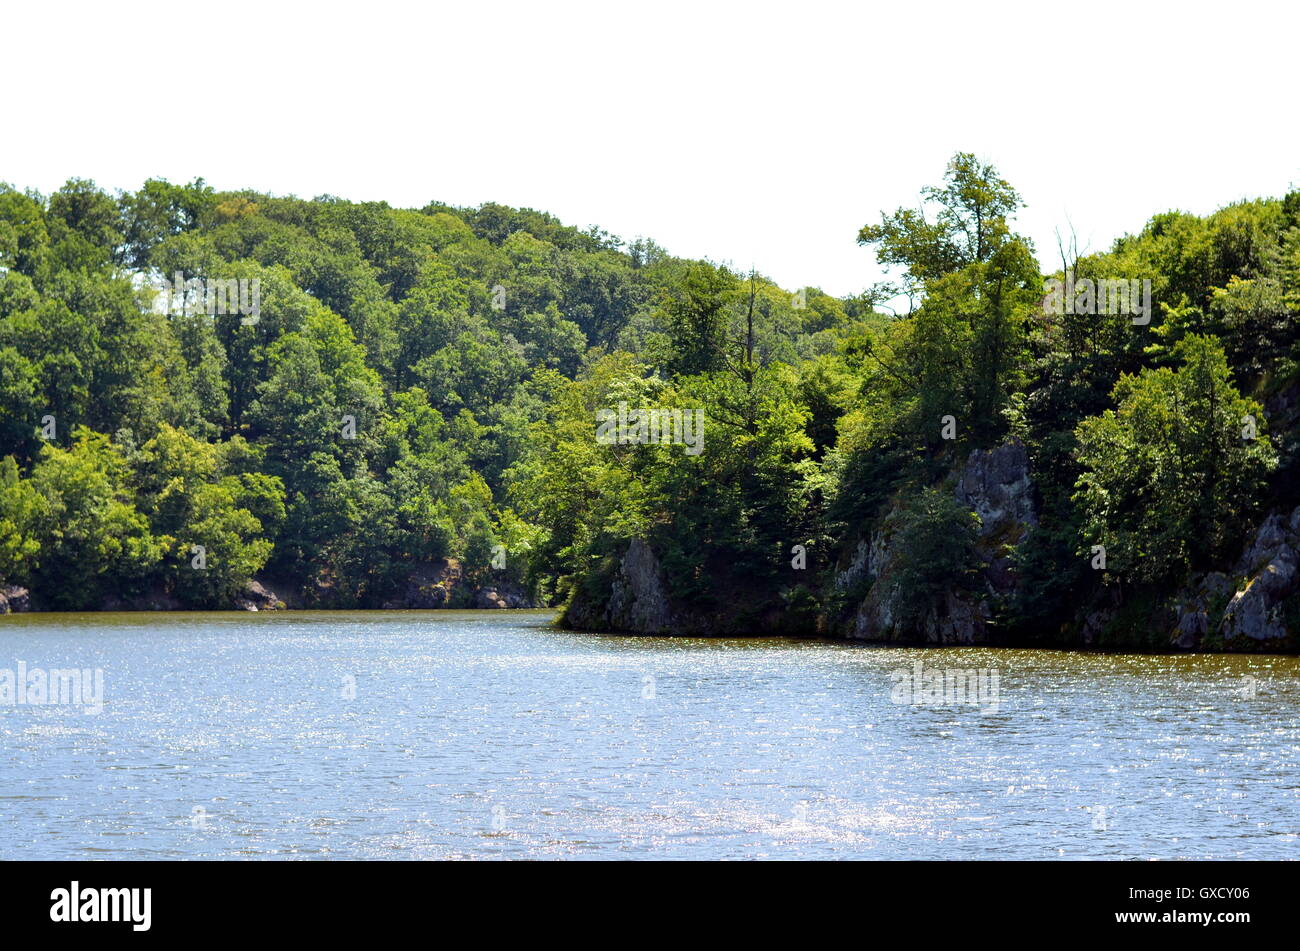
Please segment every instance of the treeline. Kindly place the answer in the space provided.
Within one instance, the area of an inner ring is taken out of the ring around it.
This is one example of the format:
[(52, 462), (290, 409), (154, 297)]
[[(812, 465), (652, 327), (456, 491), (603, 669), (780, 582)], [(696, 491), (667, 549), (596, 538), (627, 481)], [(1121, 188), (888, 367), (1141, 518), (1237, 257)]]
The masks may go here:
[[(223, 606), (255, 575), (288, 580), (307, 604), (377, 607), (392, 601), (419, 567), (454, 557), (472, 577), (511, 579), (547, 603), (608, 603), (632, 538), (649, 543), (672, 603), (717, 631), (833, 632), (865, 591), (836, 583), (856, 550), (887, 520), (895, 528), (902, 622), (925, 615), (955, 586), (977, 586), (981, 557), (969, 511), (952, 499), (951, 478), (970, 451), (1018, 441), (1028, 448), (1038, 525), (1006, 545), (1020, 583), (992, 606), (1000, 637), (1041, 640), (1075, 621), (1079, 607), (1115, 593), (1157, 606), (1197, 575), (1233, 559), (1265, 511), (1295, 505), (1296, 312), (1300, 307), (1300, 195), (1235, 204), (1205, 218), (1171, 211), (1103, 253), (1077, 257), (1067, 246), (1046, 273), (1030, 242), (1013, 231), (1020, 195), (988, 165), (959, 154), (917, 207), (883, 215), (858, 235), (898, 277), (851, 299), (779, 287), (759, 274), (672, 257), (653, 243), (567, 227), (545, 213), (501, 207), (397, 209), (324, 197), (309, 201), (154, 181), (114, 197), (80, 180), (47, 197), (0, 187), (0, 581), (28, 585), (44, 607), (97, 607), (108, 597), (164, 590), (190, 607)], [(1044, 279), (1151, 281), (1151, 320), (1138, 325), (1127, 313), (1055, 313), (1044, 307)], [(621, 406), (704, 413), (703, 451), (687, 453), (681, 442), (597, 441), (597, 418)], [(258, 281), (258, 316), (161, 307), (154, 287), (178, 273), (189, 279)], [(1104, 572), (1090, 564), (1097, 545), (1108, 554)]]
[[(49, 197), (0, 186), (0, 582), (30, 586), (37, 604), (51, 608), (92, 608), (161, 592), (193, 607), (224, 607), (255, 574), (273, 577), (308, 604), (375, 607), (399, 595), (414, 569), (445, 558), (460, 559), (469, 578), (515, 581), (546, 601), (559, 597), (550, 528), (542, 519), (521, 517), (516, 486), (546, 452), (537, 430), (561, 381), (590, 377), (608, 353), (668, 353), (672, 350), (659, 308), (700, 266), (672, 258), (650, 240), (625, 243), (603, 232), (566, 227), (548, 214), (493, 205), (466, 210), (435, 204), (413, 211), (323, 197), (310, 201), (149, 180), (139, 192), (109, 195), (89, 181), (73, 180)], [(260, 300), (256, 320), (233, 308), (180, 307), (161, 290), (179, 274), (191, 282), (255, 282)], [(830, 301), (807, 311), (812, 320), (834, 320), (840, 304)]]

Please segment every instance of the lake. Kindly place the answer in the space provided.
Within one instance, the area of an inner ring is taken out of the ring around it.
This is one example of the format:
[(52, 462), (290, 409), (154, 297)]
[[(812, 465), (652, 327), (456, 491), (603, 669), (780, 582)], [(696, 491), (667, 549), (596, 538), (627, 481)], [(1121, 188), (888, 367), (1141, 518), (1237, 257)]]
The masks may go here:
[[(82, 695), (9, 691), (0, 706), (0, 859), (645, 858), (901, 859), (1294, 858), (1300, 851), (1300, 660), (1293, 657), (1111, 654), (969, 648), (909, 649), (773, 639), (719, 640), (596, 635), (551, 629), (549, 611), (17, 614), (0, 618), (0, 669), (54, 684), (54, 670), (86, 670)], [(102, 671), (102, 697), (90, 697), (91, 671)]]

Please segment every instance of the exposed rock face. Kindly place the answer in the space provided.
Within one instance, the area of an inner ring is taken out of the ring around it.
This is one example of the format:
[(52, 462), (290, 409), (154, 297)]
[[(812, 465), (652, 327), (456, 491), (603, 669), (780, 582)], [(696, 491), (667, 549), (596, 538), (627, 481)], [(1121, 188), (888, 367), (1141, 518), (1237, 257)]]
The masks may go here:
[(463, 575), (460, 563), (452, 559), (443, 559), (416, 568), (409, 577), (405, 591), (399, 599), (385, 604), (385, 608), (433, 609), (448, 607), (457, 588), (462, 583)]
[(454, 607), (484, 609), (525, 608), (532, 607), (536, 604), (528, 591), (512, 581), (489, 582), (480, 587), (473, 584), (464, 574), (461, 564), (456, 559), (443, 559), (418, 567), (413, 571), (401, 596), (384, 604), (384, 609), (433, 609)]
[(640, 539), (633, 539), (613, 583), (607, 612), (611, 625), (617, 629), (642, 631), (648, 633), (668, 632), (672, 627), (672, 617), (658, 559), (648, 544)]
[(236, 609), (253, 612), (281, 610), (285, 609), (285, 603), (272, 591), (256, 580), (251, 580), (242, 592), (234, 598), (234, 605)]
[(580, 586), (565, 610), (561, 623), (577, 629), (703, 637), (767, 635), (805, 636), (819, 629), (815, 595), (798, 583), (787, 585), (760, 585), (720, 564), (716, 570), (717, 585), (728, 597), (683, 604), (672, 597), (660, 560), (647, 540), (633, 539), (607, 579), (604, 595), (589, 586)]
[[(1233, 569), (1234, 576), (1245, 581), (1235, 585), (1227, 575), (1214, 571), (1198, 581), (1174, 605), (1176, 620), (1170, 641), (1179, 648), (1190, 650), (1200, 647), (1208, 636), (1215, 635), (1226, 650), (1249, 650), (1291, 639), (1297, 633), (1286, 619), (1286, 602), (1300, 596), (1300, 507), (1288, 518), (1276, 513), (1265, 519)], [(1220, 617), (1215, 614), (1226, 598)]]
[(1173, 645), (1183, 649), (1193, 649), (1199, 645), (1202, 639), (1210, 630), (1212, 622), (1210, 614), (1216, 604), (1231, 595), (1235, 589), (1227, 576), (1220, 572), (1213, 572), (1200, 579), (1193, 591), (1177, 601), (1173, 607), (1176, 620), (1172, 637)]
[(836, 577), (834, 584), (843, 590), (870, 579), (871, 587), (848, 626), (848, 636), (860, 640), (921, 642), (935, 644), (972, 644), (988, 642), (988, 626), (996, 599), (1011, 596), (1017, 581), (1006, 546), (1019, 542), (1029, 527), (1038, 524), (1027, 450), (1019, 441), (1014, 440), (990, 450), (973, 450), (958, 475), (955, 496), (980, 516), (978, 551), (986, 565), (980, 576), (984, 592), (974, 595), (953, 589), (928, 611), (916, 630), (901, 630), (897, 620), (898, 589), (891, 579), (890, 518), (886, 517), (869, 539), (860, 542), (849, 567)]
[(964, 598), (953, 592), (947, 592), (940, 607), (926, 616), (924, 631), (926, 642), (941, 644), (971, 644), (987, 642), (988, 625), (991, 615), (989, 601), (982, 598), (976, 601)]
[(19, 586), (0, 584), (0, 614), (17, 613), (26, 612), (31, 610), (30, 598), (28, 589)]
[(473, 603), (474, 608), (487, 609), (527, 608), (533, 606), (533, 602), (526, 591), (516, 584), (509, 582), (504, 582), (500, 584), (488, 584), (474, 592)]
[(1296, 559), (1293, 551), (1288, 557), (1280, 557), (1271, 561), (1248, 584), (1246, 588), (1235, 595), (1225, 611), (1221, 631), (1226, 642), (1231, 642), (1234, 638), (1245, 637), (1258, 641), (1279, 640), (1288, 637), (1290, 633), (1282, 617), (1281, 603), (1296, 589)]
[(867, 580), (871, 583), (870, 589), (855, 613), (847, 633), (851, 639), (874, 641), (894, 639), (897, 627), (895, 616), (896, 610), (897, 590), (891, 582), (890, 535), (890, 520), (886, 518), (882, 527), (873, 532), (869, 539), (860, 540), (851, 566), (835, 578), (835, 586), (847, 588)]
[(1029, 461), (1026, 449), (1018, 440), (1012, 440), (991, 450), (973, 450), (961, 472), (956, 489), (956, 498), (971, 507), (981, 519), (980, 537), (986, 537), (1011, 527), (1021, 528), (1037, 524), (1032, 482), (1029, 472)]
[(881, 533), (875, 533), (870, 541), (866, 539), (860, 539), (852, 559), (848, 567), (838, 572), (834, 577), (832, 583), (836, 589), (845, 590), (849, 589), (867, 577), (874, 577), (880, 573), (881, 565), (879, 559), (873, 557), (874, 549), (872, 544)]
[(990, 594), (996, 597), (1007, 598), (1014, 592), (1017, 579), (1007, 546), (1019, 543), (1029, 528), (1037, 524), (1034, 488), (1030, 475), (1028, 452), (1018, 440), (1013, 440), (991, 450), (971, 452), (955, 490), (958, 500), (971, 507), (981, 518), (979, 550), (986, 563), (983, 580)]
[(1266, 519), (1236, 567), (1237, 576), (1249, 578), (1245, 586), (1234, 595), (1225, 610), (1220, 630), (1226, 646), (1232, 646), (1233, 640), (1244, 637), (1254, 641), (1270, 641), (1288, 638), (1292, 633), (1283, 616), (1283, 603), (1297, 593), (1300, 581), (1300, 507), (1287, 520), (1276, 514)]
[(991, 617), (987, 599), (971, 600), (956, 592), (945, 592), (941, 601), (925, 614), (918, 628), (907, 630), (900, 629), (895, 617), (897, 592), (885, 576), (877, 581), (855, 615), (849, 633), (850, 638), (869, 641), (919, 642), (937, 645), (966, 645), (986, 642), (987, 623)]
[(603, 608), (578, 595), (566, 611), (565, 622), (579, 628), (612, 630), (651, 634), (662, 633), (677, 633), (659, 560), (647, 542), (638, 538), (631, 541), (611, 584), (609, 597)]

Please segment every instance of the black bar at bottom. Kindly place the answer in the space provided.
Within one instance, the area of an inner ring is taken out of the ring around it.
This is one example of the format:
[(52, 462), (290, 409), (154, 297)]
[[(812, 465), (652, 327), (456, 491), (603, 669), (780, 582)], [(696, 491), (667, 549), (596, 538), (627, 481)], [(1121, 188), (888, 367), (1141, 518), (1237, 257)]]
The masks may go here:
[(1296, 866), (1278, 863), (911, 863), (369, 863), (355, 862), (139, 863), (40, 862), (0, 864), (0, 915), (8, 939), (31, 933), (87, 939), (114, 933), (123, 938), (162, 937), (340, 939), (349, 934), (372, 938), (409, 931), (450, 936), (449, 925), (472, 925), (497, 940), (506, 931), (536, 938), (602, 934), (620, 943), (642, 933), (673, 941), (717, 929), (731, 937), (786, 921), (815, 935), (829, 925), (860, 930), (863, 939), (901, 929), (928, 943), (946, 937), (1123, 934), (1185, 936), (1193, 931), (1223, 939), (1289, 932), (1297, 890)]

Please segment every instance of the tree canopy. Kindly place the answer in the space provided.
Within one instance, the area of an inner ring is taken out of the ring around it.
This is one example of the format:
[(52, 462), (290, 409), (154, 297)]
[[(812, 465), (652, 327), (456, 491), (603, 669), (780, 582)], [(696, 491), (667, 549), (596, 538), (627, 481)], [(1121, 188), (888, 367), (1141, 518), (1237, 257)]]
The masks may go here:
[[(915, 617), (972, 570), (972, 513), (953, 499), (951, 480), (968, 453), (1018, 440), (1030, 455), (1041, 524), (1010, 547), (1024, 584), (998, 620), (1011, 635), (1059, 627), (1076, 606), (1117, 581), (1165, 593), (1235, 556), (1262, 511), (1298, 501), (1295, 393), (1300, 390), (1300, 195), (1239, 202), (1205, 217), (1164, 211), (1102, 253), (1068, 258), (1047, 274), (1014, 222), (1023, 199), (989, 162), (959, 152), (915, 206), (884, 213), (856, 235), (892, 276), (852, 298), (786, 287), (715, 261), (677, 259), (650, 240), (567, 226), (546, 212), (495, 205), (402, 209), (323, 196), (311, 200), (156, 181), (117, 195), (77, 178), (49, 196), (0, 185), (0, 581), (27, 584), (51, 608), (99, 607), (119, 595), (161, 590), (188, 607), (222, 607), (253, 578), (266, 573), (329, 606), (383, 606), (426, 564), (450, 557), (472, 577), (513, 579), (545, 603), (563, 604), (580, 591), (607, 598), (629, 541), (644, 538), (657, 554), (673, 601), (741, 627), (763, 612), (784, 612), (800, 631), (825, 630), (842, 607), (833, 582), (863, 542), (889, 522)], [(1124, 314), (1044, 308), (1045, 279), (1150, 281), (1152, 320), (1140, 325)], [(1106, 575), (1085, 570), (1094, 545), (1109, 553)], [(597, 438), (601, 418), (616, 438)]]

